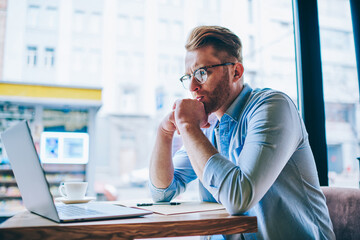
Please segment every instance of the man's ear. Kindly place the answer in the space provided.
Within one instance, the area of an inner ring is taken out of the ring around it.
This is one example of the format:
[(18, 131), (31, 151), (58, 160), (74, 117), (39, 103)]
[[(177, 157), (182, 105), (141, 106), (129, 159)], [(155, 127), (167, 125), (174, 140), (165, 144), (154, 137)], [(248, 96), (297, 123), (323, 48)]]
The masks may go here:
[(235, 64), (235, 68), (234, 81), (238, 81), (242, 77), (244, 72), (244, 68), (242, 64), (238, 62), (236, 63)]

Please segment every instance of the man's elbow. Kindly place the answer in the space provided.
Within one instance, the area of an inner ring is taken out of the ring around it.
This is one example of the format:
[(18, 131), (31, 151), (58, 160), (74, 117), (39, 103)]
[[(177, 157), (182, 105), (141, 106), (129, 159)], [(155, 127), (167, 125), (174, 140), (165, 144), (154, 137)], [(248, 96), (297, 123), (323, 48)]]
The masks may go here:
[(227, 212), (231, 215), (242, 215), (248, 211), (250, 210), (250, 206), (239, 206), (232, 204), (227, 205), (229, 206), (225, 206)]
[(159, 195), (160, 194), (151, 194), (152, 200), (155, 202), (164, 202), (165, 200), (165, 198), (164, 197)]

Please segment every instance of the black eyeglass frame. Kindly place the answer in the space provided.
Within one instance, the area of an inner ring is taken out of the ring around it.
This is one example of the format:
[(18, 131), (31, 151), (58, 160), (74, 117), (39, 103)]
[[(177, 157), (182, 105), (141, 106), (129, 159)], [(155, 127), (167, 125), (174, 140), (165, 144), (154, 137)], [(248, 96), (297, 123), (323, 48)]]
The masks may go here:
[[(185, 89), (187, 89), (189, 88), (184, 85), (184, 80), (189, 80), (191, 81), (192, 76), (195, 76), (195, 78), (199, 84), (203, 84), (207, 81), (201, 81), (194, 75), (200, 70), (205, 70), (207, 74), (207, 69), (216, 67), (221, 66), (234, 65), (237, 63), (228, 62), (226, 63), (225, 63), (213, 65), (201, 67), (197, 69), (192, 73), (194, 74), (186, 74), (180, 78), (180, 81)], [(188, 79), (183, 79), (186, 78)]]

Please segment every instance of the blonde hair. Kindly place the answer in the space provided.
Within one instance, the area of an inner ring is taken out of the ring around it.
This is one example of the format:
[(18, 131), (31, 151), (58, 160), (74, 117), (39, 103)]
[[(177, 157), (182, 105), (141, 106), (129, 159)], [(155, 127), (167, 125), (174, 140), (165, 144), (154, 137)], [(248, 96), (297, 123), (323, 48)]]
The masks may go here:
[(242, 46), (240, 38), (227, 28), (218, 26), (198, 26), (193, 29), (190, 33), (187, 41), (185, 47), (187, 51), (193, 51), (200, 48), (208, 46), (213, 46), (216, 51), (220, 52), (226, 52), (230, 56), (235, 57), (241, 64), (243, 59), (242, 56)]

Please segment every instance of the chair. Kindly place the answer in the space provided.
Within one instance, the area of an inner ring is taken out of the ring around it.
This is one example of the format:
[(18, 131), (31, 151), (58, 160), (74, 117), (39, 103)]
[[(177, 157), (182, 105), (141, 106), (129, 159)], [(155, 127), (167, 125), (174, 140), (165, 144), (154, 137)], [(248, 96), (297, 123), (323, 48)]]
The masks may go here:
[(360, 240), (360, 189), (343, 188), (335, 187), (321, 187), (322, 190), (326, 198), (326, 202), (329, 210), (330, 217), (332, 221), (335, 235), (337, 239), (342, 240), (349, 239)]

